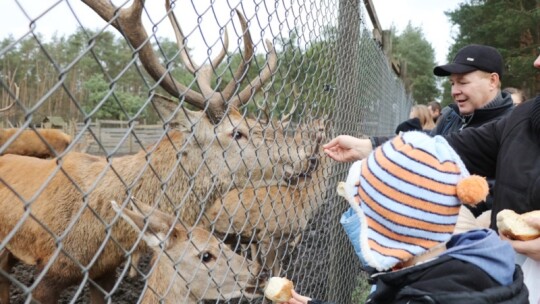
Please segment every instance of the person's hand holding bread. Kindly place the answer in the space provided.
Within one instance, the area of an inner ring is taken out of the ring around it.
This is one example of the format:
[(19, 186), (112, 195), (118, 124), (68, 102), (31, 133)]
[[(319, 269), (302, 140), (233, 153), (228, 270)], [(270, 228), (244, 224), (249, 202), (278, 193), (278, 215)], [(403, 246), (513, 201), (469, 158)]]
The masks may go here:
[(312, 299), (298, 294), (294, 291), (294, 286), (293, 282), (285, 278), (277, 277), (271, 277), (267, 284), (264, 291), (265, 297), (275, 303), (286, 304), (306, 304)]
[(540, 210), (538, 210), (526, 213), (520, 215), (511, 210), (506, 209), (497, 214), (497, 226), (501, 237), (508, 240), (516, 251), (517, 252), (535, 260), (540, 260)]

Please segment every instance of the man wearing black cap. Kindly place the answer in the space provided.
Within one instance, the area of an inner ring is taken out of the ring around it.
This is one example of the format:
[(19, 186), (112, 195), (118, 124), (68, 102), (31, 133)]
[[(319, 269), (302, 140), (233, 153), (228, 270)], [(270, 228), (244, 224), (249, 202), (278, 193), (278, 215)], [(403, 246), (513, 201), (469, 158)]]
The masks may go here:
[[(451, 85), (451, 93), (455, 103), (448, 106), (435, 129), (432, 130), (431, 135), (447, 135), (471, 127), (476, 128), (490, 121), (497, 120), (512, 112), (514, 105), (510, 94), (501, 91), (501, 80), (504, 64), (501, 54), (494, 48), (490, 46), (471, 44), (459, 50), (451, 63), (435, 67), (433, 73), (437, 76), (447, 76)], [(490, 194), (484, 203), (480, 204), (475, 208), (462, 208), (457, 226), (460, 230), (474, 224), (474, 219), (492, 207), (495, 179), (487, 179), (490, 186)]]
[(496, 120), (510, 113), (514, 107), (510, 94), (501, 92), (501, 81), (504, 63), (501, 55), (495, 48), (483, 45), (471, 44), (459, 50), (451, 63), (435, 67), (433, 72), (437, 76), (448, 76), (451, 84), (451, 93), (455, 103), (448, 106), (450, 110), (443, 110), (444, 114), (436, 128), (432, 131), (431, 135), (446, 135), (470, 127), (478, 127), (489, 121)]

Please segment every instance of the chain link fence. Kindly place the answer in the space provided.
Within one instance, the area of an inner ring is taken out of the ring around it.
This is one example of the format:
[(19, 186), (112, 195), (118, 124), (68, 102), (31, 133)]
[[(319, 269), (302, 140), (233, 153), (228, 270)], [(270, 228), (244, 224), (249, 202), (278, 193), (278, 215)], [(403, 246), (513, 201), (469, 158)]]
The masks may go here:
[(348, 165), (333, 162), (324, 156), (321, 145), (339, 133), (357, 136), (392, 134), (397, 124), (407, 118), (412, 102), (373, 35), (364, 4), (356, 1), (229, 1), (225, 2), (173, 1), (34, 1), (8, 0), (0, 4), (7, 23), (0, 48), (0, 124), (0, 248), (0, 303), (155, 303), (266, 302), (261, 293), (269, 276), (290, 277), (299, 293), (338, 303), (361, 303), (369, 289), (353, 251), (338, 222), (348, 204), (336, 194), (335, 185), (346, 177)]

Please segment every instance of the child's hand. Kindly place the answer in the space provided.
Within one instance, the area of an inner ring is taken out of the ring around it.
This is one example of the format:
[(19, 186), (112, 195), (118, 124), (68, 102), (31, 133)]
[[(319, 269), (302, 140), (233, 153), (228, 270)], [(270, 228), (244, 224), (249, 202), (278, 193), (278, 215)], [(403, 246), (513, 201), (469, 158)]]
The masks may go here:
[(300, 295), (293, 290), (292, 291), (292, 295), (293, 297), (287, 302), (279, 303), (282, 304), (307, 304), (311, 299), (311, 298), (304, 296)]

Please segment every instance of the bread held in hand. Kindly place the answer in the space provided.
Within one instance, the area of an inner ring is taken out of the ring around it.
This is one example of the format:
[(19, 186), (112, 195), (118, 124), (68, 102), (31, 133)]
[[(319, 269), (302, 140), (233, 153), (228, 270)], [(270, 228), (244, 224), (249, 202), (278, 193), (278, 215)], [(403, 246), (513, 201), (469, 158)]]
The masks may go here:
[(269, 279), (266, 285), (264, 292), (265, 297), (274, 302), (288, 302), (292, 297), (292, 291), (294, 287), (293, 282), (285, 278), (277, 277), (273, 277)]
[(526, 241), (535, 239), (540, 237), (540, 230), (528, 224), (525, 220), (525, 218), (540, 218), (540, 210), (533, 211), (526, 213), (520, 215), (513, 211), (508, 209), (500, 211), (497, 215), (497, 226), (500, 234), (504, 235), (509, 238), (515, 240)]

